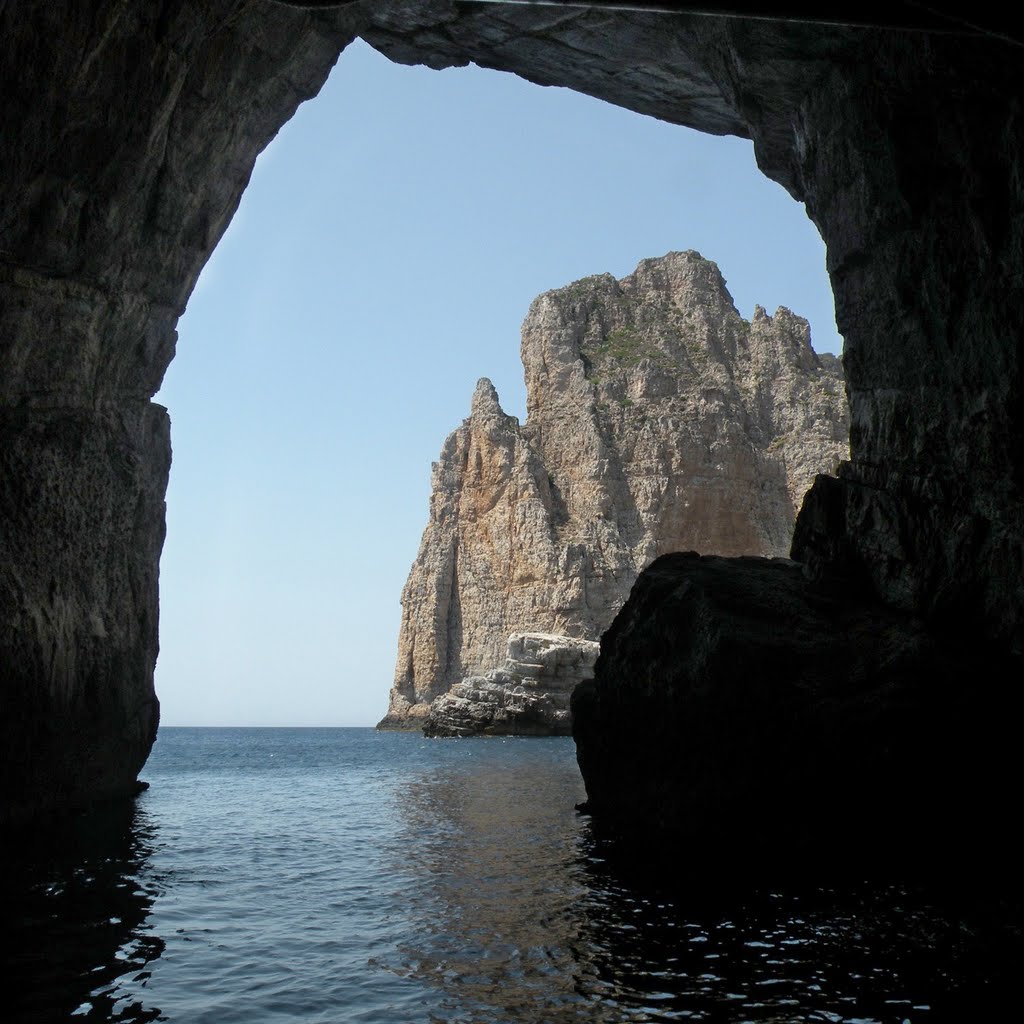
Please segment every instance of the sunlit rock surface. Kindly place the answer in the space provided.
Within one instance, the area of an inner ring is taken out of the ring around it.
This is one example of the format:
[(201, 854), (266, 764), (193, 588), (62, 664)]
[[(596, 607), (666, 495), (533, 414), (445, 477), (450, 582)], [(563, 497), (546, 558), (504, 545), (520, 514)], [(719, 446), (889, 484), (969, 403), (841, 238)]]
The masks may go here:
[(570, 696), (577, 685), (592, 675), (599, 648), (596, 642), (546, 634), (514, 634), (509, 638), (507, 658), (502, 666), (483, 675), (468, 677), (432, 702), (423, 729), (428, 736), (463, 736), (481, 734), (535, 735), (569, 735), (571, 731)]
[(447, 440), (434, 470), (429, 521), (403, 594), (403, 613), (395, 684), (385, 726), (418, 726), (429, 704), (457, 684), (460, 694), (486, 692), (463, 678), (501, 667), (509, 634), (536, 631), (595, 640), (610, 623), (641, 569), (662, 553), (693, 548), (724, 554), (787, 554), (796, 511), (815, 474), (833, 472), (847, 453), (848, 416), (838, 359), (813, 353), (807, 321), (782, 308), (770, 317), (758, 306), (749, 322), (737, 313), (717, 265), (691, 250), (644, 261), (621, 282), (606, 274), (584, 279), (535, 299), (522, 327), (522, 356), (527, 388), (527, 422), (505, 415), (489, 380), (479, 381), (469, 417)]

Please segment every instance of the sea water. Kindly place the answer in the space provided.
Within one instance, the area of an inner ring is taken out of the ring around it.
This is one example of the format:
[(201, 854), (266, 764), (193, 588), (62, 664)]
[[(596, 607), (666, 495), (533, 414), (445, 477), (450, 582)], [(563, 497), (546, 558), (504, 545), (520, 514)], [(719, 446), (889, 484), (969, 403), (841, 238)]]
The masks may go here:
[(686, 850), (672, 851), (657, 870), (623, 869), (612, 841), (595, 837), (590, 820), (573, 809), (584, 797), (572, 740), (525, 738), (442, 740), (362, 729), (163, 729), (143, 775), (152, 787), (131, 804), (74, 820), (35, 848), (13, 843), (4, 851), (5, 985), (0, 1019), (16, 1022), (169, 1021), (191, 1024), (322, 1022), (496, 1024), (500, 1022), (920, 1022), (984, 1020), (1014, 992), (1024, 943), (1006, 908), (965, 911), (905, 882), (767, 886), (740, 879), (710, 887), (688, 873)]

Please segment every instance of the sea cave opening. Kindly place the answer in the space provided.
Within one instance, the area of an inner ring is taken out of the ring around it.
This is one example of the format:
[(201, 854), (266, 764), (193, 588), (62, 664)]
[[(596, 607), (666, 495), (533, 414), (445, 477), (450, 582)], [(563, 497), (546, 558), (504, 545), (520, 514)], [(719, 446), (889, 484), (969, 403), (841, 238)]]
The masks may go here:
[[(703, 792), (689, 786), (684, 708), (635, 701), (591, 722), (587, 820), (565, 797), (582, 783), (568, 742), (441, 743), (362, 730), (307, 732), (169, 729), (148, 768), (154, 785), (136, 801), (112, 801), (114, 844), (11, 843), (17, 889), (15, 1014), (73, 1019), (280, 1019), (354, 1012), (374, 1020), (631, 1018), (746, 1012), (755, 1020), (796, 1012), (838, 1019), (964, 1019), (1015, 1004), (1020, 912), (1012, 857), (1021, 636), (1020, 393), (1020, 61), (969, 39), (689, 23), (661, 37), (646, 20), (607, 22), (533, 13), (472, 20), (462, 5), (416, 1), (366, 15), (406, 59), (458, 63), (466, 53), (538, 77), (553, 52), (559, 82), (608, 72), (641, 107), (667, 81), (695, 124), (750, 129), (766, 172), (805, 198), (828, 240), (857, 418), (856, 456), (810, 516), (817, 556), (854, 626), (843, 635), (801, 622), (823, 654), (792, 686), (798, 651), (748, 646), (749, 673), (724, 673), (718, 716), (695, 716)], [(742, 315), (783, 304), (810, 318), (819, 351), (832, 317), (820, 242), (794, 202), (754, 171), (749, 143), (699, 136), (569, 94), (479, 72), (381, 68), (414, 84), (405, 98), (347, 72), (379, 58), (355, 43), (319, 99), (304, 106), (260, 160), (245, 202), (192, 298), (164, 392), (177, 442), (163, 571), (163, 653), (158, 670), (165, 724), (367, 724), (379, 717), (393, 661), (397, 596), (425, 516), (427, 468), (483, 375), (495, 380), (507, 411), (522, 414), (516, 327), (534, 295), (595, 273), (627, 274), (641, 259), (689, 247), (720, 263)], [(2, 496), (10, 518), (5, 663), (12, 684), (7, 738), (12, 818), (56, 812), (74, 832), (82, 805), (130, 794), (157, 727), (151, 680), (167, 442), (163, 412), (148, 404), (187, 287), (227, 219), (253, 153), (327, 69), (351, 26), (259, 4), (46, 6), (3, 13), (14, 141), (4, 288), (11, 327)], [(757, 888), (755, 869), (788, 854), (795, 824), (826, 875), (852, 858), (855, 884)], [(666, 867), (623, 875), (593, 840), (607, 823), (668, 854)], [(733, 562), (723, 591), (771, 624), (782, 587), (763, 589)], [(743, 861), (712, 896), (689, 854), (723, 838)], [(652, 40), (672, 58), (636, 83), (623, 52)], [(862, 670), (877, 638), (896, 655), (905, 686)], [(678, 647), (650, 645), (621, 670), (674, 671)], [(807, 684), (808, 703), (773, 718), (774, 695)], [(827, 315), (787, 289), (818, 276)], [(867, 883), (864, 853), (907, 863)], [(789, 565), (784, 583), (799, 601), (822, 596)], [(504, 88), (540, 99), (518, 119)], [(753, 215), (778, 201), (790, 219), (763, 222)], [(803, 231), (813, 244), (806, 264), (789, 245)], [(347, 683), (370, 699), (361, 714), (342, 691)], [(919, 885), (928, 866), (939, 866), (937, 886)], [(835, 676), (841, 700), (817, 699)], [(564, 99), (568, 121), (545, 120)], [(743, 261), (717, 246), (732, 236)]]

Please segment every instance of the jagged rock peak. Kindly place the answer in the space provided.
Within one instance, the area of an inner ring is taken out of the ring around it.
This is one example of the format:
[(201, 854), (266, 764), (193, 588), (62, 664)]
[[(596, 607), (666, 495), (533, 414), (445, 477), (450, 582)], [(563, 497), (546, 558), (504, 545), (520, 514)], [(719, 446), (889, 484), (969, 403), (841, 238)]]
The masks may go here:
[[(770, 370), (781, 364), (797, 364), (816, 374), (822, 365), (812, 349), (809, 322), (781, 306), (773, 318), (758, 304), (750, 322), (740, 317), (718, 265), (692, 249), (643, 260), (631, 274), (617, 281), (611, 274), (591, 276), (542, 294), (532, 305), (524, 322), (522, 353), (529, 393), (531, 372), (550, 377), (549, 363), (582, 361), (583, 377), (599, 385), (609, 372), (620, 379), (627, 370), (666, 371), (698, 378), (719, 369), (735, 377), (737, 361), (751, 361)], [(543, 389), (536, 389), (530, 397), (543, 401)], [(833, 377), (837, 368), (831, 360), (826, 367)]]
[(713, 298), (722, 301), (734, 310), (732, 298), (727, 289), (725, 279), (717, 265), (694, 250), (668, 252), (665, 256), (641, 260), (634, 272), (621, 280), (620, 286), (626, 294), (663, 291), (669, 298), (680, 302), (698, 297)]
[[(589, 277), (537, 297), (523, 322), (521, 351), (529, 411), (524, 424), (502, 412), (496, 391), (485, 377), (475, 387), (470, 416), (447, 440), (433, 476), (430, 520), (405, 589), (398, 666), (386, 726), (423, 725), (435, 733), (525, 728), (490, 673), (503, 664), (509, 634), (549, 634), (595, 642), (623, 604), (638, 573), (658, 555), (687, 549), (727, 555), (786, 555), (799, 502), (817, 473), (832, 471), (847, 453), (848, 422), (839, 362), (821, 362), (813, 352), (807, 321), (782, 308), (771, 318), (759, 306), (751, 323), (737, 313), (718, 266), (691, 250), (644, 261), (621, 281), (608, 274)], [(563, 711), (533, 701), (529, 729), (566, 729)]]
[(504, 418), (505, 414), (501, 408), (498, 393), (489, 378), (483, 377), (477, 381), (471, 403), (471, 417), (479, 418), (499, 416)]
[(678, 303), (682, 305), (711, 304), (736, 312), (726, 281), (717, 265), (694, 250), (686, 250), (641, 260), (633, 272), (618, 280), (610, 273), (589, 276), (543, 293), (534, 301), (534, 305), (541, 305), (552, 298), (571, 301), (591, 293), (635, 298), (661, 296), (665, 301)]

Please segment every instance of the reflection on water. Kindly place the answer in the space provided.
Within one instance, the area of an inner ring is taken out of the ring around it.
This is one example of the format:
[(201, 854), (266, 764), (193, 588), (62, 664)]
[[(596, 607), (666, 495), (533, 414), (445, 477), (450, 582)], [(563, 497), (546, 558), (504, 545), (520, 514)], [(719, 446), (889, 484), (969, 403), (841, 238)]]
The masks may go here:
[[(573, 763), (551, 756), (538, 756), (542, 739), (496, 740), (480, 739), (468, 751), (479, 756), (449, 765), (445, 771), (423, 770), (408, 784), (399, 807), (402, 824), (398, 850), (415, 850), (415, 859), (400, 856), (393, 867), (407, 877), (417, 919), (412, 933), (401, 941), (392, 962), (395, 970), (442, 989), (445, 995), (439, 1011), (431, 1020), (570, 1020), (575, 1011), (592, 1020), (582, 976), (591, 969), (583, 960), (585, 916), (581, 911), (586, 896), (582, 828), (571, 807), (585, 795)], [(523, 755), (518, 759), (488, 748), (498, 742)], [(561, 742), (551, 752), (565, 750)]]
[(117, 982), (128, 975), (143, 987), (150, 974), (146, 967), (164, 952), (164, 940), (148, 932), (145, 922), (160, 888), (148, 867), (154, 829), (152, 821), (137, 806), (120, 804), (52, 829), (33, 844), (5, 837), (1, 889), (6, 929), (5, 975), (12, 980), (5, 988), (5, 1019), (19, 1021), (151, 1021), (159, 1018), (159, 1012), (120, 998)]
[[(834, 888), (790, 884), (784, 889), (723, 889), (720, 879), (706, 892), (692, 887), (666, 892), (654, 883), (622, 885), (615, 872), (605, 868), (588, 893), (589, 945), (605, 991), (624, 1008), (618, 1020), (933, 1022), (938, 1020), (973, 1021), (980, 1010), (1002, 1006), (1003, 998), (989, 984), (1014, 978), (1021, 948), (1020, 935), (985, 933), (948, 905), (941, 912), (926, 894), (902, 886), (863, 882)], [(1013, 954), (1001, 942), (1013, 938)]]
[(755, 885), (702, 868), (681, 854), (654, 871), (624, 857), (611, 840), (598, 838), (572, 807), (583, 796), (570, 740), (431, 741), (359, 730), (170, 730), (152, 767), (153, 790), (132, 807), (76, 823), (32, 849), (10, 845), (5, 854), (3, 894), (8, 943), (3, 1021), (49, 1024), (62, 1021), (337, 1022), (478, 1024), (659, 1021), (974, 1024), (1009, 1006), (1019, 1010), (1018, 975), (1024, 944), (1016, 910), (997, 900), (951, 896), (949, 884), (937, 888), (881, 883)]
[(991, 900), (900, 883), (861, 880), (829, 886), (787, 880), (785, 887), (754, 885), (679, 856), (674, 866), (663, 856), (646, 860), (594, 835), (586, 818), (565, 828), (565, 799), (576, 781), (570, 767), (525, 758), (512, 772), (501, 764), (469, 770), (425, 771), (410, 783), (400, 807), (404, 824), (403, 850), (416, 849), (416, 857), (396, 859), (393, 869), (407, 874), (411, 901), (419, 915), (413, 934), (398, 947), (393, 968), (443, 991), (441, 1011), (429, 1019), (456, 1022), (546, 1021), (653, 1022), (661, 1021), (876, 1022), (974, 1021), (980, 1013), (1020, 1004), (1018, 973), (1024, 942), (1013, 908)]

